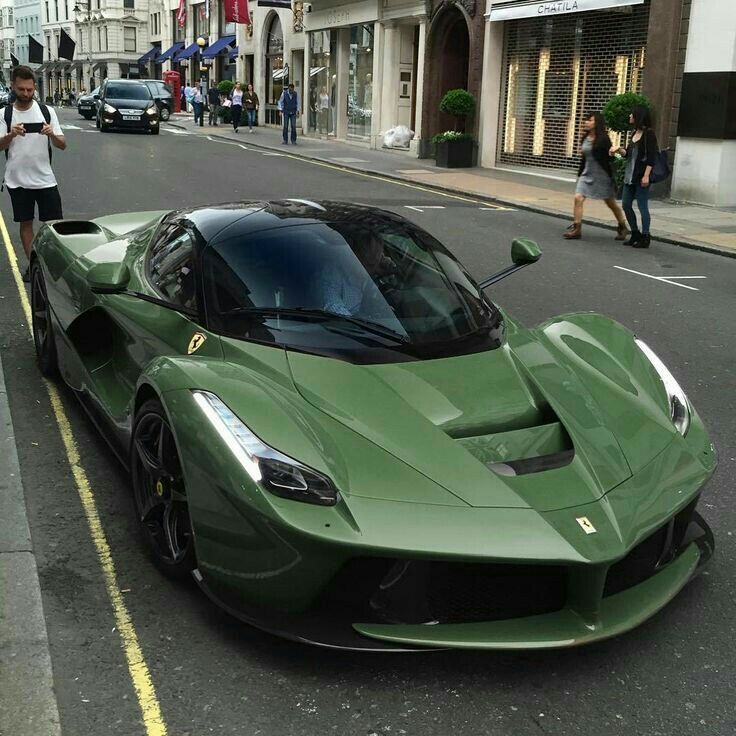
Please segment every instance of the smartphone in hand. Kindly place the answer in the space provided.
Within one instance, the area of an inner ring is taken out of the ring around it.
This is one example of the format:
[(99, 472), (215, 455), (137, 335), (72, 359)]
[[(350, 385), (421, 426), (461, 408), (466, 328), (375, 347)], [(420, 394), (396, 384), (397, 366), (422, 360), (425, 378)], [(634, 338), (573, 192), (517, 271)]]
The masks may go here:
[(26, 133), (40, 133), (43, 127), (44, 123), (24, 123), (24, 129)]

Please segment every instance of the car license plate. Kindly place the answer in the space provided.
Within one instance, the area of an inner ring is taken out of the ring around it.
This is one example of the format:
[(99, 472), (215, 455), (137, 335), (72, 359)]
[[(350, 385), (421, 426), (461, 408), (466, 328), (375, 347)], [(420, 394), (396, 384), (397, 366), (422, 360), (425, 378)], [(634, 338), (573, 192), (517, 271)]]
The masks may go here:
[(140, 119), (139, 116), (124, 115), (126, 116), (123, 116), (123, 120), (128, 121), (137, 121)]
[(87, 110), (92, 108), (88, 105), (80, 105), (80, 109)]

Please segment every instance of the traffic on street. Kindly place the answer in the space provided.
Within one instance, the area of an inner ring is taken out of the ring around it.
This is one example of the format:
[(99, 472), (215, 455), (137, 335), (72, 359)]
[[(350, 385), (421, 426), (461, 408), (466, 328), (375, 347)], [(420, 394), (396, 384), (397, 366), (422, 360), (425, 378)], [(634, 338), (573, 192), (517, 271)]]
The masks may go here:
[(37, 709), (26, 718), (38, 734), (339, 736), (560, 735), (725, 736), (734, 733), (736, 506), (735, 258), (653, 240), (648, 248), (625, 247), (614, 229), (585, 224), (585, 240), (561, 238), (561, 219), (368, 170), (366, 152), (329, 161), (303, 138), (296, 147), (269, 144), (265, 135), (201, 134), (156, 104), (156, 92), (138, 81), (108, 80), (76, 109), (55, 108), (67, 148), (52, 158), (65, 216), (37, 231), (29, 273), (9, 196), (0, 198), (0, 423), (3, 443), (0, 559), (32, 552), (28, 568), (3, 564), (0, 591), (33, 577), (40, 591), (0, 618), (2, 648), (25, 656), (0, 656), (0, 717), (37, 685)]

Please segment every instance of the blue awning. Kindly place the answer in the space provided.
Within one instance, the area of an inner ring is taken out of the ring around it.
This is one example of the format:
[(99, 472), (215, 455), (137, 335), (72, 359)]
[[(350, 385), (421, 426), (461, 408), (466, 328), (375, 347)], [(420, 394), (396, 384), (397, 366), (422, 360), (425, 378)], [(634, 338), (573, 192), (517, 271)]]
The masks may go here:
[(174, 57), (174, 61), (177, 62), (190, 58), (199, 51), (199, 47), (196, 42), (181, 51)]
[(160, 46), (153, 46), (151, 49), (138, 59), (138, 64), (144, 64), (151, 60), (155, 58), (159, 55), (161, 50)]
[(239, 48), (240, 47), (236, 46), (229, 52), (229, 60), (232, 61), (236, 59), (239, 53)]
[(155, 59), (155, 63), (159, 64), (162, 63), (170, 58), (184, 47), (184, 42), (177, 42), (158, 57)]
[(216, 56), (225, 49), (235, 43), (236, 35), (227, 35), (217, 40), (202, 52), (202, 56), (205, 58), (210, 58)]

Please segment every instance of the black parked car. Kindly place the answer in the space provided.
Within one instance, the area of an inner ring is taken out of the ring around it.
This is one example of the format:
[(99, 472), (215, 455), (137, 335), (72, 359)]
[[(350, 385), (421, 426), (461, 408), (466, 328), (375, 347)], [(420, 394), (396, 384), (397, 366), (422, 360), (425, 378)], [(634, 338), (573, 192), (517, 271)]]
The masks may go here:
[(89, 93), (80, 96), (77, 103), (78, 113), (83, 117), (89, 120), (96, 115), (97, 109), (97, 99), (99, 98), (100, 88), (99, 86)]
[(148, 87), (160, 111), (160, 117), (162, 121), (167, 121), (174, 110), (173, 92), (170, 86), (159, 80), (149, 79), (142, 80)]
[(149, 130), (153, 134), (159, 134), (159, 109), (147, 85), (140, 80), (107, 80), (103, 83), (99, 97), (96, 122), (98, 127), (103, 133), (113, 128)]

